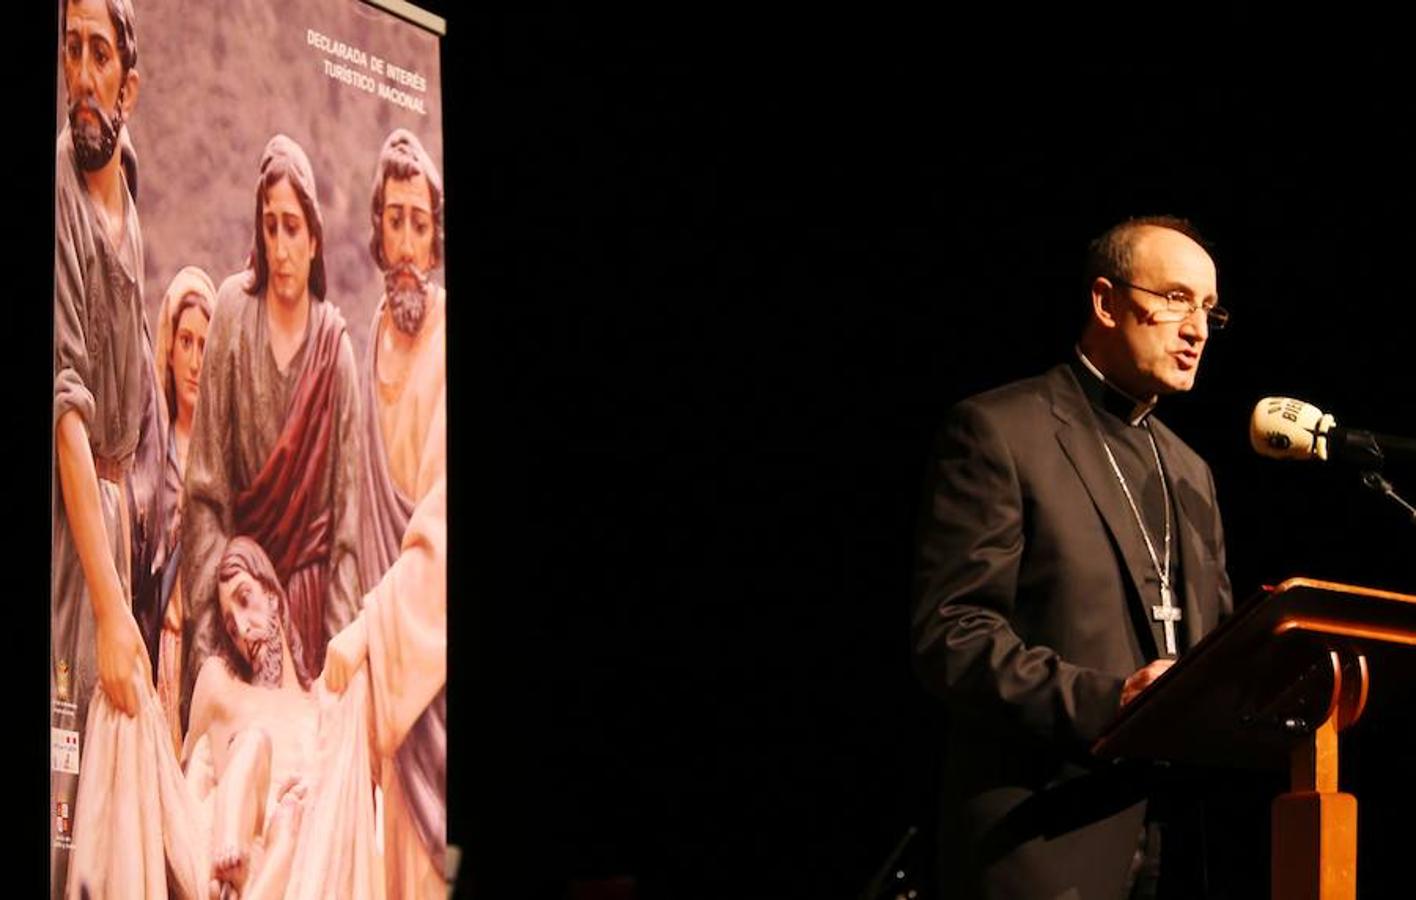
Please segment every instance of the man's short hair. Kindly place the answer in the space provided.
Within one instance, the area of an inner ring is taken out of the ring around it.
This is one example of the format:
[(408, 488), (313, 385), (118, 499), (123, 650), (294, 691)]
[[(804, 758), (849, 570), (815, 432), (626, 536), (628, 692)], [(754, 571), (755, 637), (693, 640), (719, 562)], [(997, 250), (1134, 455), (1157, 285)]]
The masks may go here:
[[(137, 66), (137, 50), (135, 32), (135, 14), (131, 0), (106, 0), (107, 9), (115, 31), (119, 58), (125, 75)], [(67, 31), (67, 8), (73, 0), (61, 0), (61, 17), (60, 40), (64, 42)]]
[(407, 129), (399, 128), (390, 133), (381, 148), (374, 177), (371, 206), (372, 235), (370, 241), (370, 250), (380, 270), (387, 268), (382, 249), (382, 221), (385, 187), (387, 179), (408, 180), (422, 173), (429, 185), (434, 233), (432, 252), (432, 264), (435, 268), (443, 259), (444, 245), (444, 209), (442, 180), (436, 166), (417, 137)]
[(264, 235), (263, 216), (266, 193), (283, 179), (288, 180), (297, 194), (309, 230), (316, 243), (316, 254), (310, 269), (308, 288), (316, 300), (323, 300), (326, 292), (326, 277), (324, 260), (325, 246), (321, 211), (318, 202), (313, 171), (307, 155), (299, 144), (284, 134), (277, 134), (268, 142), (262, 155), (256, 191), (254, 244), (247, 263), (251, 275), (244, 286), (246, 293), (257, 296), (264, 292), (269, 274)]
[(1110, 279), (1118, 278), (1129, 281), (1132, 275), (1132, 253), (1137, 232), (1144, 227), (1157, 227), (1176, 231), (1192, 239), (1209, 254), (1212, 248), (1190, 221), (1179, 217), (1167, 215), (1155, 215), (1130, 218), (1112, 227), (1090, 243), (1087, 256), (1086, 275), (1088, 289), (1098, 276)]

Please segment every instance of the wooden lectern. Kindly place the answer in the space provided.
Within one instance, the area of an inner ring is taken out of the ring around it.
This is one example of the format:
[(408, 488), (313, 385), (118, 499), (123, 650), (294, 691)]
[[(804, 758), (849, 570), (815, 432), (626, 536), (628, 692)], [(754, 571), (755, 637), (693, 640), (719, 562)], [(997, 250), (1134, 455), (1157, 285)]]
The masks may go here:
[(1338, 790), (1338, 733), (1358, 721), (1372, 693), (1408, 685), (1416, 670), (1416, 596), (1294, 577), (1239, 608), (1124, 709), (1093, 748), (1097, 757), (1163, 760), (1198, 765), (1290, 769), (1291, 789), (1275, 799), (1272, 809), (1271, 897), (1275, 900), (1356, 900), (1357, 798)]

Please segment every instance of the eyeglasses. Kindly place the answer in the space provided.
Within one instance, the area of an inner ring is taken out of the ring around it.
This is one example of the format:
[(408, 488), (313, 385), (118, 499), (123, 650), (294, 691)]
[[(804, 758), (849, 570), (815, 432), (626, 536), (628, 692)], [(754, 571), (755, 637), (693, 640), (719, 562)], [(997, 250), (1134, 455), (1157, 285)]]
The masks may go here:
[(1186, 291), (1177, 289), (1166, 292), (1159, 292), (1113, 277), (1112, 282), (1164, 299), (1166, 303), (1164, 308), (1152, 314), (1155, 322), (1181, 322), (1188, 318), (1197, 310), (1204, 310), (1209, 328), (1215, 330), (1223, 330), (1228, 323), (1230, 315), (1227, 310), (1211, 302), (1207, 304), (1193, 297)]

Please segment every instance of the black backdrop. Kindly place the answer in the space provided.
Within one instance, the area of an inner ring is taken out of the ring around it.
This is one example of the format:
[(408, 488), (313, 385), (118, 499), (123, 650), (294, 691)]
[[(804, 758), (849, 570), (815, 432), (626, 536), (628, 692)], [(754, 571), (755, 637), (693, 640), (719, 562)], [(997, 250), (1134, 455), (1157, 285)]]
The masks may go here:
[[(1335, 412), (1343, 424), (1416, 434), (1416, 391), (1408, 369), (1413, 322), (1409, 66), (1365, 41), (1341, 55), (1301, 52), (1240, 7), (1200, 29), (1129, 21), (1121, 28), (1009, 7), (964, 19), (716, 7), (657, 14), (553, 11), (507, 14), (425, 2), (451, 19), (443, 63), (449, 207), (454, 452), (451, 839), (467, 848), (463, 884), (485, 897), (567, 897), (572, 883), (632, 875), (640, 897), (856, 897), (908, 825), (931, 825), (939, 710), (910, 677), (906, 631), (914, 524), (930, 435), (949, 404), (976, 390), (1042, 370), (1067, 354), (1082, 313), (1081, 255), (1087, 240), (1124, 215), (1166, 211), (1191, 217), (1213, 240), (1232, 328), (1211, 341), (1195, 393), (1163, 403), (1159, 414), (1212, 463), (1227, 521), (1231, 574), (1239, 597), (1294, 573), (1416, 591), (1410, 554), (1416, 530), (1342, 471), (1261, 460), (1247, 448), (1247, 414), (1263, 394), (1300, 396)], [(1405, 716), (1377, 715), (1344, 743), (1345, 780), (1361, 802), (1361, 895), (1381, 897), (1405, 847), (1397, 812), (1416, 797), (1399, 773), (1416, 746)], [(40, 380), (21, 376), (36, 396), (35, 431), (49, 417)], [(42, 471), (48, 448), (23, 446), (24, 465)], [(24, 370), (44, 372), (46, 347), (35, 341)], [(1393, 467), (1395, 483), (1416, 495), (1413, 472)], [(42, 482), (32, 507), (49, 513)]]
[[(1247, 447), (1247, 415), (1264, 394), (1298, 395), (1333, 410), (1342, 422), (1394, 433), (1416, 432), (1416, 393), (1409, 373), (1411, 186), (1402, 65), (1372, 49), (1364, 60), (1294, 60), (1290, 44), (1251, 42), (1220, 26), (1201, 43), (1149, 26), (1057, 42), (1017, 40), (1010, 9), (970, 23), (857, 11), (838, 15), (743, 10), (646, 15), (453, 16), (464, 37), (469, 120), (449, 119), (449, 157), (460, 162), (464, 257), (458, 376), (465, 515), (476, 518), (477, 542), (464, 542), (467, 682), (458, 714), (477, 762), (457, 768), (459, 810), (487, 894), (564, 896), (568, 881), (634, 874), (642, 897), (856, 897), (909, 824), (931, 825), (938, 710), (909, 675), (906, 629), (914, 523), (931, 432), (950, 403), (976, 390), (1042, 370), (1069, 352), (1084, 302), (1080, 272), (1085, 242), (1122, 216), (1161, 211), (1189, 216), (1213, 239), (1233, 328), (1212, 340), (1195, 393), (1163, 404), (1160, 414), (1212, 462), (1228, 522), (1231, 571), (1239, 597), (1295, 573), (1413, 590), (1413, 527), (1343, 472), (1263, 461)], [(1361, 798), (1363, 896), (1375, 896), (1401, 859), (1403, 829), (1383, 829), (1412, 794), (1395, 771), (1416, 746), (1401, 716), (1385, 716), (1345, 742), (1346, 780)], [(1265, 781), (1258, 780), (1253, 852), (1267, 857)]]

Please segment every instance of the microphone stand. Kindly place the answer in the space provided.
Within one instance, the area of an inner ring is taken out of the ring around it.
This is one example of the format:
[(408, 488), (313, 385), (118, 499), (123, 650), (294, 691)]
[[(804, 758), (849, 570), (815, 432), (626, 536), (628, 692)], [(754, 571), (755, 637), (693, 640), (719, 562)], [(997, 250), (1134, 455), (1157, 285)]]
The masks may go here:
[(887, 884), (893, 881), (902, 881), (894, 887), (899, 891), (896, 898), (915, 898), (919, 891), (905, 881), (907, 874), (903, 869), (894, 872), (895, 878), (891, 878), (892, 871), (919, 829), (915, 826), (910, 825), (905, 833), (885, 862), (860, 895), (858, 900), (882, 900), (886, 892)]
[(1368, 488), (1389, 498), (1405, 511), (1412, 524), (1416, 524), (1416, 507), (1397, 494), (1391, 482), (1375, 470), (1368, 470), (1361, 473), (1362, 483)]

